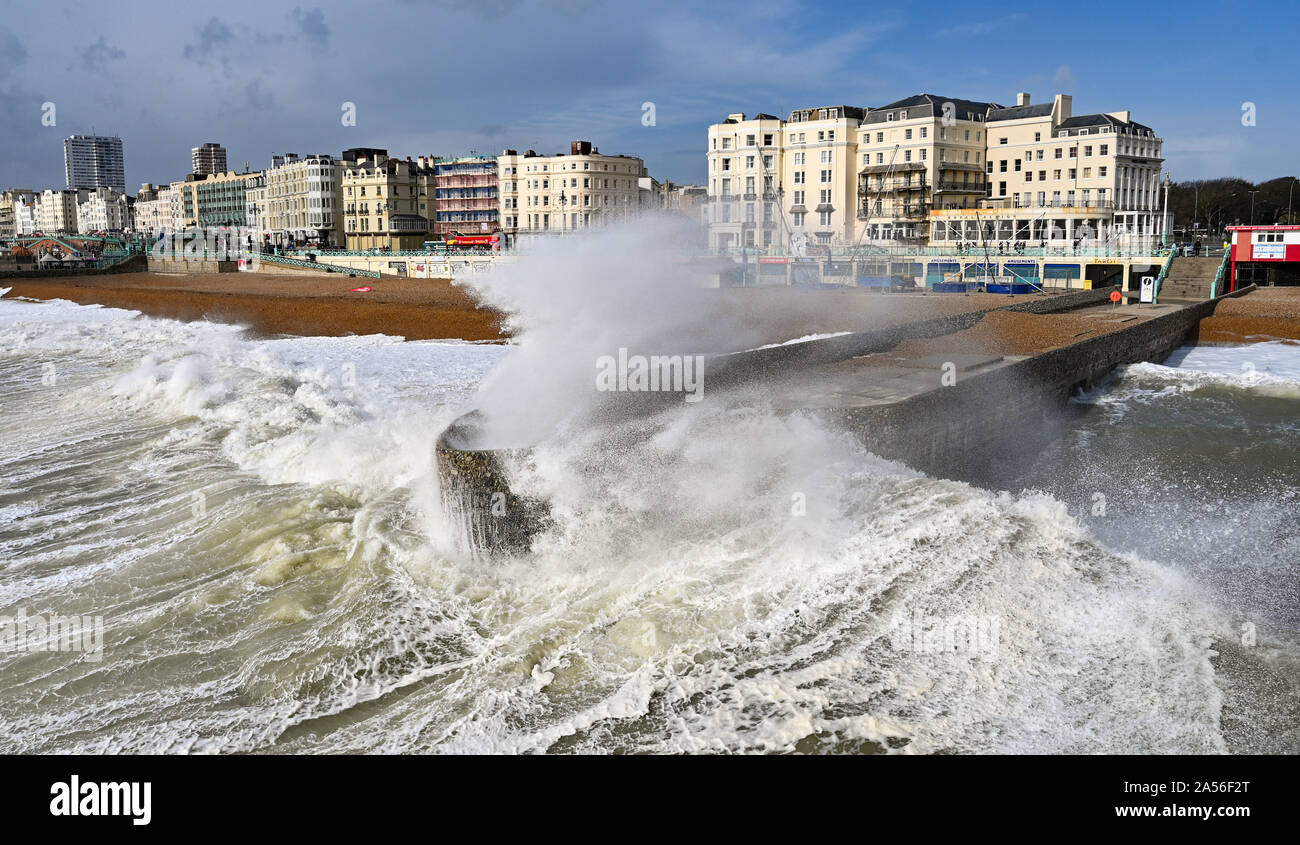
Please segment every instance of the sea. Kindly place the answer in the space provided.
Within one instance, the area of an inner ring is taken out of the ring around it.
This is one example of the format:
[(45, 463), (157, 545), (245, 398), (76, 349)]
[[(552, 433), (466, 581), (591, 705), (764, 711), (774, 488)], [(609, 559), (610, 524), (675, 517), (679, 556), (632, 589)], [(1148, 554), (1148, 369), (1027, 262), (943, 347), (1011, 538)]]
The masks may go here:
[(1182, 348), (1162, 364), (1130, 365), (1070, 402), (1071, 425), (1001, 490), (936, 478), (874, 455), (860, 438), (821, 418), (724, 403), (682, 404), (633, 437), (542, 437), (518, 483), (551, 502), (551, 520), (530, 553), (506, 557), (469, 553), (442, 508), (432, 449), (441, 430), (522, 360), (519, 345), (372, 337), (257, 338), (237, 326), (150, 318), (128, 310), (5, 298), (0, 300), (0, 745), (3, 753), (1295, 753), (1300, 750), (1300, 346), (1280, 341)]

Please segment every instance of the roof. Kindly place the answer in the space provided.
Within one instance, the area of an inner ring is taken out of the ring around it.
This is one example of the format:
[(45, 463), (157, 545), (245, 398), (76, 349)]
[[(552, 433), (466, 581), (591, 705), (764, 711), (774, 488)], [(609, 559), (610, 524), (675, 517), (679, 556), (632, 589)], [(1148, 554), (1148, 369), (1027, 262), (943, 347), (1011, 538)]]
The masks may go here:
[(865, 123), (882, 123), (887, 121), (888, 112), (904, 109), (909, 110), (909, 117), (930, 117), (942, 115), (944, 104), (949, 103), (953, 105), (957, 119), (967, 120), (972, 113), (983, 119), (991, 110), (1004, 108), (999, 104), (990, 102), (974, 101), (957, 98), (942, 97), (925, 93), (920, 93), (889, 104), (872, 109), (866, 116)]
[(1108, 114), (1089, 114), (1074, 116), (1063, 121), (1058, 125), (1058, 129), (1082, 128), (1087, 127), (1107, 125), (1118, 127), (1125, 127), (1138, 130), (1145, 130), (1154, 133), (1152, 128), (1134, 121), (1125, 121)]
[(997, 121), (1014, 120), (1038, 117), (1050, 116), (1053, 108), (1053, 102), (1033, 105), (999, 108), (991, 110), (987, 118), (988, 122)]

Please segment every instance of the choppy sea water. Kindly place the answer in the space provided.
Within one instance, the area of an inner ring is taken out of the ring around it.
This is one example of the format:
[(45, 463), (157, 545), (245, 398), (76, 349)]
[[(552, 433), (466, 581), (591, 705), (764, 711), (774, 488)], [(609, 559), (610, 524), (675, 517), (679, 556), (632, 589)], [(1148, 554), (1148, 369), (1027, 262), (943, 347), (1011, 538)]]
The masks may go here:
[(1133, 366), (1074, 403), (1075, 425), (1027, 469), (1012, 493), (930, 478), (870, 454), (851, 436), (815, 419), (705, 403), (671, 413), (645, 437), (570, 436), (540, 445), (521, 484), (551, 499), (554, 524), (528, 559), (487, 561), (463, 555), (442, 512), (430, 456), (434, 440), (511, 348), (373, 337), (254, 340), (233, 327), (150, 319), (115, 309), (0, 300), (0, 616), (103, 617), (102, 651), (0, 651), (0, 749), (9, 752), (1063, 752), (1292, 751), (1299, 749), (1300, 349), (1280, 344), (1184, 350), (1164, 365)]

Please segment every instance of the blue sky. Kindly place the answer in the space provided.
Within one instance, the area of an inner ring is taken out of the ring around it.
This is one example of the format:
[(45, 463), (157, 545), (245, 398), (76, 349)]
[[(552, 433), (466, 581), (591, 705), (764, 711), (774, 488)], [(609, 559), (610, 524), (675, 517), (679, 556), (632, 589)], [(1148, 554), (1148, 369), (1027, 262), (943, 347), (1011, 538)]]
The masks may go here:
[[(1300, 13), (1295, 2), (1109, 2), (1021, 4), (982, 18), (986, 3), (741, 2), (599, 2), (595, 0), (371, 0), (363, 3), (230, 0), (208, 10), (163, 1), (23, 3), (0, 0), (0, 186), (63, 187), (62, 138), (92, 129), (124, 140), (128, 188), (182, 178), (189, 168), (189, 148), (209, 140), (223, 143), (234, 167), (265, 167), (272, 152), (338, 152), (350, 146), (381, 146), (398, 155), (496, 153), (507, 147), (556, 153), (578, 138), (592, 140), (604, 152), (638, 154), (660, 180), (703, 181), (706, 126), (735, 111), (786, 114), (794, 108), (833, 104), (876, 106), (919, 92), (1011, 104), (1022, 89), (1042, 102), (1058, 92), (1073, 94), (1075, 113), (1128, 109), (1165, 138), (1169, 172), (1177, 180), (1232, 175), (1258, 180), (1297, 173), (1300, 110), (1294, 53)], [(356, 127), (340, 122), (342, 103), (356, 103)], [(44, 102), (55, 103), (56, 126), (41, 125)], [(642, 125), (644, 102), (655, 103), (656, 125)], [(1254, 103), (1255, 126), (1242, 125), (1243, 103)]]

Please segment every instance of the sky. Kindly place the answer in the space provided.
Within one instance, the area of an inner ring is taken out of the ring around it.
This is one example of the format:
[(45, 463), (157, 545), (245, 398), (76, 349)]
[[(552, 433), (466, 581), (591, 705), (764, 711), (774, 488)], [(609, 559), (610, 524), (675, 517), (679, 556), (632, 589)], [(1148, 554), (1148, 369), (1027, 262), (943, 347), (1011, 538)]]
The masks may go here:
[[(190, 148), (212, 140), (227, 147), (231, 169), (262, 169), (276, 153), (338, 153), (349, 147), (377, 146), (399, 156), (499, 153), (505, 148), (567, 151), (570, 140), (591, 140), (603, 153), (640, 155), (655, 178), (683, 183), (704, 182), (707, 127), (734, 112), (786, 115), (793, 109), (837, 104), (876, 107), (919, 92), (1012, 105), (1019, 90), (1044, 103), (1056, 93), (1072, 94), (1075, 114), (1126, 110), (1165, 139), (1166, 168), (1175, 181), (1236, 175), (1255, 181), (1296, 174), (1300, 131), (1300, 82), (1293, 68), (1300, 2), (1095, 2), (1035, 4), (800, 2), (794, 0), (610, 2), (595, 0), (370, 0), (365, 2), (236, 0), (205, 6), (146, 0), (0, 2), (0, 187), (64, 188), (62, 140), (71, 134), (97, 132), (123, 138), (128, 189), (180, 179), (190, 170)], [(355, 125), (344, 126), (344, 104), (355, 104)]]

